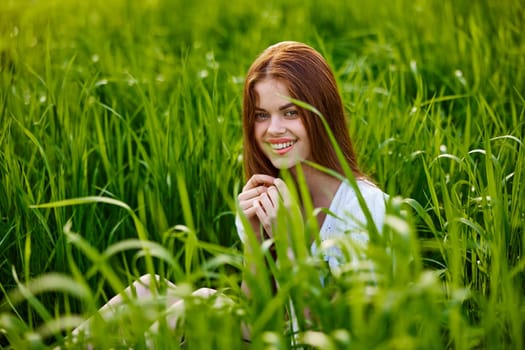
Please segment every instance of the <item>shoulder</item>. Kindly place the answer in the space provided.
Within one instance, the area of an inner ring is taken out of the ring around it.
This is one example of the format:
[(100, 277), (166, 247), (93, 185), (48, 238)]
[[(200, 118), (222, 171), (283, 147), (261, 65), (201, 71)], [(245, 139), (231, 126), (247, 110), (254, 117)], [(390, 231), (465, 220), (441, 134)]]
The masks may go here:
[[(357, 185), (357, 189), (363, 197), (365, 204), (369, 211), (377, 227), (381, 230), (383, 223), (386, 210), (386, 202), (388, 199), (388, 195), (381, 190), (378, 186), (367, 180), (363, 179), (356, 180)], [(355, 189), (349, 182), (345, 181), (341, 184), (339, 197), (333, 208), (338, 214), (344, 217), (353, 219), (352, 222), (366, 222), (362, 207), (360, 203)]]
[(388, 199), (388, 195), (381, 190), (381, 189), (371, 182), (367, 180), (358, 180), (357, 183), (360, 191), (367, 204), (380, 205), (384, 207), (385, 203)]
[[(385, 201), (388, 199), (388, 195), (381, 190), (381, 189), (371, 182), (367, 180), (363, 179), (356, 180), (357, 188), (363, 197), (368, 206), (373, 205), (384, 205)], [(341, 194), (340, 198), (341, 204), (349, 203), (358, 201), (357, 196), (355, 189), (351, 186), (349, 182), (345, 181), (341, 183)]]

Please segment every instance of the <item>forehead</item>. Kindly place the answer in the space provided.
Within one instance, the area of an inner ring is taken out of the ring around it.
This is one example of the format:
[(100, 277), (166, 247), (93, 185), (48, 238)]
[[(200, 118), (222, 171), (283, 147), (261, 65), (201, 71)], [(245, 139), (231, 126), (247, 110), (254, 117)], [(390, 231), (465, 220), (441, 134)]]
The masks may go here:
[(290, 96), (288, 85), (284, 81), (280, 79), (271, 78), (267, 78), (257, 82), (254, 86), (254, 90), (256, 97), (256, 104), (258, 107), (262, 107), (265, 105), (279, 105), (288, 104), (289, 100), (285, 98)]

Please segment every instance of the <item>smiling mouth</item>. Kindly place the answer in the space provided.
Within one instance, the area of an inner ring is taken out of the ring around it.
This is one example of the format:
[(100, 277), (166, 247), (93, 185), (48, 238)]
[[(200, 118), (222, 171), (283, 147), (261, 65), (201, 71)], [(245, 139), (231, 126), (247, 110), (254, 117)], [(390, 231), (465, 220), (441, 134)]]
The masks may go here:
[(270, 144), (273, 150), (278, 151), (280, 151), (284, 149), (292, 147), (297, 141), (287, 141), (289, 142), (272, 143)]
[(270, 143), (270, 145), (273, 151), (277, 152), (275, 153), (283, 154), (292, 148), (291, 147), (298, 141), (288, 141), (286, 142), (274, 143)]

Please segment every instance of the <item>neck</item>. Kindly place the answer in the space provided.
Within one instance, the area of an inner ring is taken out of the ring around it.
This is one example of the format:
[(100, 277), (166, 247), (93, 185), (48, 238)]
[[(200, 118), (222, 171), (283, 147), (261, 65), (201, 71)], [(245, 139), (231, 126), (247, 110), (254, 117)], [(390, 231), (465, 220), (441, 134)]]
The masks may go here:
[[(302, 170), (306, 184), (309, 190), (309, 192), (314, 208), (319, 208), (321, 207), (328, 208), (342, 181), (334, 177), (305, 164), (302, 164)], [(295, 167), (291, 169), (291, 173), (297, 184), (297, 170)]]

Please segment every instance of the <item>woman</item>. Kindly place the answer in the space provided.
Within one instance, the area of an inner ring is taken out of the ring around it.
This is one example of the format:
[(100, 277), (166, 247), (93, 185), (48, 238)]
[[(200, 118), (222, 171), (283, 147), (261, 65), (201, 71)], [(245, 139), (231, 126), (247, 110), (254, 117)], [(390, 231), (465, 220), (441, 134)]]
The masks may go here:
[[(248, 180), (238, 197), (240, 212), (236, 219), (237, 230), (242, 241), (246, 242), (248, 232), (254, 232), (259, 242), (273, 236), (280, 202), (290, 203), (291, 197), (288, 185), (280, 178), (282, 171), (288, 171), (296, 181), (300, 164), (313, 206), (317, 208), (328, 208), (332, 216), (321, 210), (317, 216), (321, 242), (347, 234), (357, 243), (366, 244), (368, 237), (366, 229), (366, 216), (359, 203), (357, 192), (361, 193), (365, 203), (377, 228), (382, 227), (385, 210), (385, 194), (367, 179), (358, 165), (346, 124), (343, 106), (332, 71), (319, 53), (305, 44), (288, 41), (270, 46), (254, 61), (248, 72), (245, 83), (243, 109), (244, 169)], [(150, 295), (150, 284), (155, 282), (146, 274), (122, 293), (143, 298)], [(310, 105), (324, 117), (343, 155), (343, 164), (339, 159), (321, 118), (317, 114), (294, 103), (297, 100)], [(167, 297), (167, 305), (176, 315), (168, 319), (168, 325), (174, 328), (184, 307), (182, 299)], [(323, 254), (332, 269), (340, 265), (341, 253), (333, 248)], [(102, 308), (102, 315), (112, 314), (114, 306), (122, 303), (122, 295), (117, 295)], [(213, 289), (203, 288), (193, 293), (197, 297), (209, 297), (216, 293)], [(354, 187), (345, 179), (345, 165), (349, 166), (356, 181)], [(333, 171), (341, 176), (334, 176), (317, 169), (312, 163), (320, 165)], [(241, 214), (251, 226), (246, 231), (242, 223)], [(221, 304), (230, 302), (224, 297), (218, 297), (216, 303)], [(312, 241), (311, 249), (314, 254), (320, 248)], [(175, 285), (167, 282), (169, 289), (176, 289)], [(82, 326), (75, 330), (75, 334), (86, 328)], [(243, 290), (249, 291), (243, 283)]]
[[(280, 198), (289, 200), (290, 194), (287, 186), (279, 176), (286, 168), (297, 181), (297, 165), (300, 164), (309, 193), (314, 208), (327, 208), (332, 215), (326, 215), (326, 211), (319, 211), (317, 218), (321, 241), (342, 236), (346, 233), (357, 243), (363, 245), (368, 242), (367, 221), (356, 191), (349, 181), (343, 181), (345, 165), (350, 168), (357, 188), (361, 194), (377, 229), (382, 228), (385, 211), (385, 201), (387, 197), (382, 191), (369, 181), (359, 168), (346, 123), (343, 105), (333, 74), (325, 60), (317, 51), (302, 43), (287, 41), (270, 46), (254, 61), (247, 74), (244, 89), (243, 118), (244, 146), (244, 168), (247, 182), (238, 197), (239, 207), (259, 239), (272, 238)], [(339, 266), (341, 254), (335, 248), (324, 255), (331, 268)], [(322, 119), (318, 114), (323, 116), (343, 155), (342, 163), (338, 157)], [(246, 241), (245, 231), (239, 216), (236, 223), (241, 240)], [(342, 176), (333, 176), (314, 167), (312, 162), (327, 168)], [(314, 108), (306, 109), (291, 102), (298, 100)], [(312, 242), (311, 250), (314, 254), (319, 247)]]

